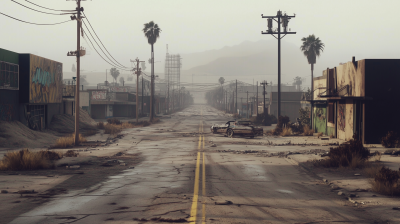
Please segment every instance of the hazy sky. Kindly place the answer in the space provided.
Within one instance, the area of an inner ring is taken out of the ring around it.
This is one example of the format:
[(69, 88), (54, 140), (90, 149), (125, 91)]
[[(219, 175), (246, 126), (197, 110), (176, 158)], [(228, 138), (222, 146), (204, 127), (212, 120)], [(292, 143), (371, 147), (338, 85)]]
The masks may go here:
[[(270, 35), (261, 35), (261, 30), (267, 30), (267, 20), (261, 18), (261, 14), (274, 16), (279, 9), (290, 14), (296, 13), (296, 17), (290, 21), (289, 27), (298, 34), (286, 36), (283, 40), (301, 46), (300, 39), (311, 34), (318, 36), (326, 46), (321, 58), (316, 60), (329, 64), (331, 58), (335, 58), (328, 67), (337, 66), (337, 57), (343, 58), (343, 62), (350, 60), (353, 55), (358, 59), (367, 58), (399, 58), (400, 47), (398, 13), (400, 6), (400, 0), (336, 0), (332, 1), (318, 0), (282, 0), (278, 1), (258, 0), (196, 0), (106, 0), (82, 1), (85, 12), (98, 35), (111, 54), (121, 63), (127, 66), (131, 65), (130, 60), (138, 57), (147, 61), (150, 56), (150, 47), (142, 32), (143, 24), (152, 20), (162, 28), (161, 36), (155, 45), (155, 60), (160, 62), (156, 63), (156, 72), (163, 72), (166, 44), (168, 44), (170, 53), (187, 53), (198, 52), (235, 45), (247, 40), (254, 41), (274, 38)], [(67, 52), (76, 49), (76, 21), (54, 26), (39, 26), (22, 23), (0, 15), (0, 22), (2, 29), (0, 37), (0, 47), (20, 53), (32, 53), (64, 63), (64, 71), (70, 71), (76, 57), (66, 57)], [(9, 0), (0, 0), (0, 12), (27, 21), (39, 23), (52, 23), (70, 20), (69, 15), (47, 15), (27, 9)], [(111, 66), (103, 61), (86, 41), (82, 38), (81, 45), (87, 48), (90, 53), (82, 58), (82, 69), (89, 70), (103, 71)], [(39, 5), (55, 9), (74, 9), (76, 5), (75, 1), (57, 0), (30, 0)], [(23, 0), (14, 0), (27, 6), (46, 12), (57, 12), (39, 8)]]

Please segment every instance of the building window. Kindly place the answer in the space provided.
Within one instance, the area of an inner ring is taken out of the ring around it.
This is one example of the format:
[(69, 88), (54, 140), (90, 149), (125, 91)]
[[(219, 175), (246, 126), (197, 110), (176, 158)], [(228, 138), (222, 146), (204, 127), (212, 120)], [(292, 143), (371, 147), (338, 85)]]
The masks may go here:
[(334, 123), (335, 112), (334, 107), (334, 103), (332, 102), (333, 103), (329, 103), (328, 106), (328, 122), (333, 123)]
[(4, 89), (17, 90), (19, 89), (19, 65), (6, 62), (0, 61), (0, 89)]

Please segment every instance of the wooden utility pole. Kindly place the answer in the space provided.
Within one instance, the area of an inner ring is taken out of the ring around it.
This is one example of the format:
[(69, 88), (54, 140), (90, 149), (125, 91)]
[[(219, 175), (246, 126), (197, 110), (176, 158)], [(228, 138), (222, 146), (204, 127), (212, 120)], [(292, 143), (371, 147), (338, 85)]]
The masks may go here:
[(136, 68), (134, 73), (137, 75), (137, 79), (136, 96), (136, 123), (138, 123), (138, 115), (139, 117), (138, 108), (139, 108), (138, 105), (139, 100), (138, 96), (139, 92), (139, 77), (141, 73), (141, 68), (139, 68), (139, 63), (142, 62), (146, 62), (144, 61), (140, 61), (137, 57), (135, 60), (131, 60), (131, 62), (136, 62)]
[(256, 116), (258, 116), (258, 80), (257, 82), (257, 89), (256, 102)]
[(236, 109), (235, 113), (237, 113), (237, 78), (236, 81)]
[(144, 113), (143, 103), (144, 105), (144, 79), (142, 75), (142, 96), (141, 107), (142, 117)]
[(248, 95), (248, 90), (247, 93), (247, 104), (246, 107), (247, 111), (246, 115), (247, 113), (247, 118), (249, 118), (248, 111), (249, 113), (249, 109), (248, 106), (249, 108)]
[[(71, 16), (71, 20), (76, 20), (77, 22), (77, 46), (76, 51), (71, 51), (67, 53), (67, 56), (76, 56), (77, 66), (76, 74), (75, 103), (75, 136), (74, 134), (75, 141), (75, 145), (79, 145), (79, 97), (80, 87), (79, 89), (80, 83), (80, 56), (84, 56), (85, 52), (80, 46), (80, 42), (81, 22), (82, 24), (81, 19), (84, 17), (81, 17), (81, 12), (83, 11), (83, 7), (81, 7), (81, 0), (77, 0), (77, 6), (76, 10), (77, 12), (77, 16), (73, 15)], [(83, 31), (82, 34), (83, 36)]]
[[(265, 16), (261, 15), (263, 19), (264, 18), (268, 18), (268, 28), (267, 32), (260, 32), (263, 34), (269, 34), (273, 35), (277, 40), (278, 38), (278, 117), (281, 116), (281, 39), (288, 34), (296, 34), (296, 32), (287, 32), (287, 30), (288, 24), (290, 19), (295, 17), (295, 13), (294, 16), (289, 16), (285, 13), (283, 16), (282, 13), (279, 9), (276, 16)], [(277, 32), (272, 30), (273, 24), (272, 26), (273, 20), (277, 21), (278, 25)], [(281, 30), (281, 23), (284, 30), (282, 33)], [(274, 34), (278, 34), (278, 37), (274, 36)], [(281, 34), (285, 34), (282, 36), (281, 38)]]
[(260, 84), (263, 85), (263, 99), (264, 97), (263, 107), (264, 123), (265, 126), (266, 124), (266, 114), (267, 116), (266, 110), (265, 103), (266, 105), (265, 101), (265, 97), (266, 93), (265, 87), (269, 84), (265, 81)]

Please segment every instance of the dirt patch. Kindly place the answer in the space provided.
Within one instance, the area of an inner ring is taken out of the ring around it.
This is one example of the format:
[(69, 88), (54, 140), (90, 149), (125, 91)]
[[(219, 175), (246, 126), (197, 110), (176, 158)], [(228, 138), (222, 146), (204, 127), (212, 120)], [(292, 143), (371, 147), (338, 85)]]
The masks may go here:
[[(53, 116), (49, 129), (57, 132), (65, 134), (66, 133), (73, 133), (75, 128), (75, 117), (71, 115), (65, 114), (61, 114), (63, 115), (57, 115)], [(97, 130), (97, 124), (89, 115), (85, 110), (80, 109), (79, 116), (80, 120), (79, 121), (79, 129), (81, 133), (85, 135), (86, 131), (91, 133), (96, 130)]]

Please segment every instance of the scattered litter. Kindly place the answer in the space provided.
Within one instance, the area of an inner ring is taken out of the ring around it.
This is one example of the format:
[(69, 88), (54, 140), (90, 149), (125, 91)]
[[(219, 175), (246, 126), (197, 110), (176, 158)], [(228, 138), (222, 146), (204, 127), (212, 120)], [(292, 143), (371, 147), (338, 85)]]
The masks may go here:
[(327, 183), (329, 181), (327, 179), (323, 179), (323, 182)]
[(127, 169), (132, 169), (136, 168), (132, 166)]
[(6, 190), (1, 190), (1, 193), (6, 194), (9, 192)]
[(212, 144), (211, 147), (216, 147), (216, 144)]
[(78, 171), (74, 172), (74, 174), (84, 174), (84, 172), (82, 171)]
[(67, 169), (79, 169), (80, 167), (80, 165), (75, 165), (71, 166), (67, 166)]
[(340, 196), (345, 195), (343, 192), (339, 191), (338, 194)]
[(126, 166), (126, 163), (120, 163), (120, 166)]
[(353, 175), (355, 176), (361, 176), (361, 174), (357, 173), (355, 174)]
[(16, 193), (23, 194), (33, 194), (38, 193), (33, 190), (21, 190)]
[(120, 156), (125, 155), (121, 152), (119, 152), (114, 155), (115, 156)]
[(400, 210), (400, 207), (394, 207), (391, 209), (396, 210)]
[(224, 202), (215, 202), (215, 205), (230, 205), (234, 203), (231, 201), (226, 201)]

